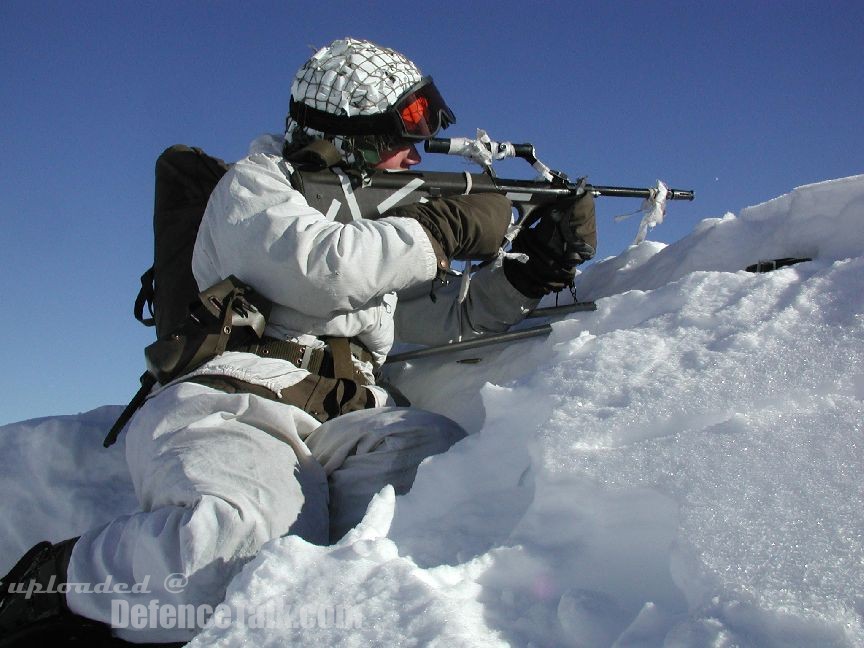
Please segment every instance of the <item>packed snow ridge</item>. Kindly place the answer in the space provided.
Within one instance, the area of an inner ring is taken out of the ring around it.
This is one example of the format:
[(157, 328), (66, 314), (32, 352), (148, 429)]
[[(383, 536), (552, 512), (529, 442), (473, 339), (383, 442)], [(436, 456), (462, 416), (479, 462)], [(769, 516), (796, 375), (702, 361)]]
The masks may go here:
[[(394, 365), (390, 378), (419, 406), (449, 415), (472, 434), (449, 451), (424, 462), (411, 493), (398, 498), (387, 488), (374, 499), (362, 524), (335, 546), (313, 546), (293, 536), (271, 541), (231, 584), (225, 602), (231, 606), (306, 605), (351, 610), (350, 623), (289, 624), (281, 628), (213, 622), (191, 645), (490, 646), (864, 646), (864, 500), (862, 418), (864, 396), (864, 175), (806, 186), (735, 215), (702, 221), (688, 237), (668, 246), (648, 241), (590, 266), (576, 281), (579, 299), (597, 299), (598, 309), (556, 320), (549, 337)], [(82, 415), (33, 420), (0, 428), (4, 481), (2, 555), (4, 572), (21, 552), (38, 540), (67, 538), (137, 507), (120, 444), (104, 451), (100, 442), (119, 408), (110, 406)], [(784, 257), (813, 259), (766, 273), (745, 272), (750, 263)]]

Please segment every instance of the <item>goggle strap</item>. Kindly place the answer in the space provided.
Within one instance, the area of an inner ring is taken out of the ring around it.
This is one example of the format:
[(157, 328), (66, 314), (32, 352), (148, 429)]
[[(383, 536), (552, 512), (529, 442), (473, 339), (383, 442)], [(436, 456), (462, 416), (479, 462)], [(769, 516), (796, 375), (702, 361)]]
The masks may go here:
[(394, 115), (388, 112), (371, 115), (359, 115), (350, 117), (342, 115), (334, 115), (296, 101), (291, 97), (289, 105), (289, 115), (302, 127), (306, 127), (326, 133), (351, 136), (356, 135), (373, 135), (392, 132), (397, 125), (394, 122)]

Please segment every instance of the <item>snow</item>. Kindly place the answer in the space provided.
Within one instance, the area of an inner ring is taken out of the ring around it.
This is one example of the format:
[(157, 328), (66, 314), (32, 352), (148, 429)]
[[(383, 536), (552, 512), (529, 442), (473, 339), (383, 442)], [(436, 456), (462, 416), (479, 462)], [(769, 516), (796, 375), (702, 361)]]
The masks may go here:
[[(391, 378), (419, 406), (447, 414), (472, 434), (450, 450), (423, 463), (411, 492), (398, 498), (388, 487), (375, 498), (361, 526), (335, 546), (318, 547), (291, 536), (270, 542), (231, 583), (226, 602), (235, 609), (277, 601), (290, 606), (344, 606), (355, 614), (351, 623), (316, 627), (263, 628), (216, 622), (193, 641), (192, 646), (376, 645), (489, 646), (864, 646), (864, 511), (862, 416), (864, 405), (864, 226), (864, 175), (809, 185), (735, 215), (702, 221), (688, 236), (669, 246), (647, 241), (592, 265), (577, 280), (577, 297), (597, 300), (598, 309), (556, 320), (550, 337), (394, 365)], [(24, 422), (0, 428), (4, 528), (0, 544), (3, 572), (35, 540), (67, 538), (137, 507), (124, 462), (122, 442), (106, 451), (100, 441), (120, 408), (107, 407), (89, 413)], [(743, 271), (748, 264), (781, 257), (807, 257), (811, 260), (761, 275)]]

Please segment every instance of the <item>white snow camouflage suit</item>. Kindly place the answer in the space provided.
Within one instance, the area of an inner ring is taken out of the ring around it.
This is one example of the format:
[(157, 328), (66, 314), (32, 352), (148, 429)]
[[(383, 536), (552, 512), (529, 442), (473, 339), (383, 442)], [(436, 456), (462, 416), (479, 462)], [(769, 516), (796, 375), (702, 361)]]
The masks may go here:
[[(192, 382), (177, 382), (154, 391), (126, 428), (126, 457), (141, 510), (84, 534), (75, 546), (67, 576), (70, 583), (140, 583), (147, 579), (149, 593), (67, 594), (71, 611), (110, 624), (112, 598), (121, 597), (131, 604), (219, 604), (229, 581), (266, 541), (291, 533), (318, 544), (336, 538), (359, 522), (371, 497), (389, 482), (401, 493), (409, 488), (421, 459), (442, 452), (465, 435), (462, 429), (450, 419), (415, 408), (394, 407), (383, 388), (372, 386), (378, 407), (342, 415), (322, 424), (303, 409), (247, 393), (227, 393)], [(229, 169), (212, 194), (194, 247), (193, 270), (201, 290), (233, 274), (275, 302), (266, 335), (314, 345), (321, 335), (359, 338), (380, 364), (395, 340), (431, 344), (488, 331), (501, 331), (521, 319), (537, 301), (526, 298), (507, 282), (501, 269), (490, 266), (474, 275), (466, 300), (457, 303), (458, 281), (439, 289), (435, 303), (428, 296), (436, 270), (436, 255), (424, 230), (414, 219), (395, 217), (339, 224), (313, 209), (287, 179), (285, 161), (277, 153), (255, 152)], [(229, 351), (193, 373), (232, 376), (277, 392), (309, 375), (286, 360)], [(118, 630), (118, 635), (132, 641), (187, 641), (196, 633), (190, 629)], [(173, 573), (187, 581), (180, 591), (167, 591), (162, 584)]]

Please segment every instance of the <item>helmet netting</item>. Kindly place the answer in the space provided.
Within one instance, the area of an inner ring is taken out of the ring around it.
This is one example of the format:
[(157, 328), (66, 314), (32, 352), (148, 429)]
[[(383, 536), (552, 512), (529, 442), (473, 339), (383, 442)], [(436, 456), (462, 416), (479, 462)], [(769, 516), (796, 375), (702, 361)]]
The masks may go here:
[(394, 50), (382, 47), (370, 42), (348, 38), (335, 41), (315, 54), (298, 72), (292, 85), (292, 95), (295, 100), (330, 114), (349, 116), (376, 114), (384, 112), (409, 88), (421, 80), (422, 76), (417, 66), (404, 56)]
[[(395, 104), (396, 100), (423, 77), (419, 68), (399, 52), (364, 40), (346, 38), (334, 41), (314, 54), (299, 70), (292, 84), (292, 96), (294, 100), (334, 115), (354, 116), (382, 113)], [(286, 121), (286, 151), (301, 148), (311, 140), (324, 138), (325, 134), (314, 129), (301, 127), (289, 116)], [(335, 145), (344, 152), (348, 163), (354, 162), (358, 141), (351, 137), (337, 136), (332, 138)], [(364, 137), (364, 145), (385, 148), (393, 140), (390, 135), (382, 133), (380, 138)]]

